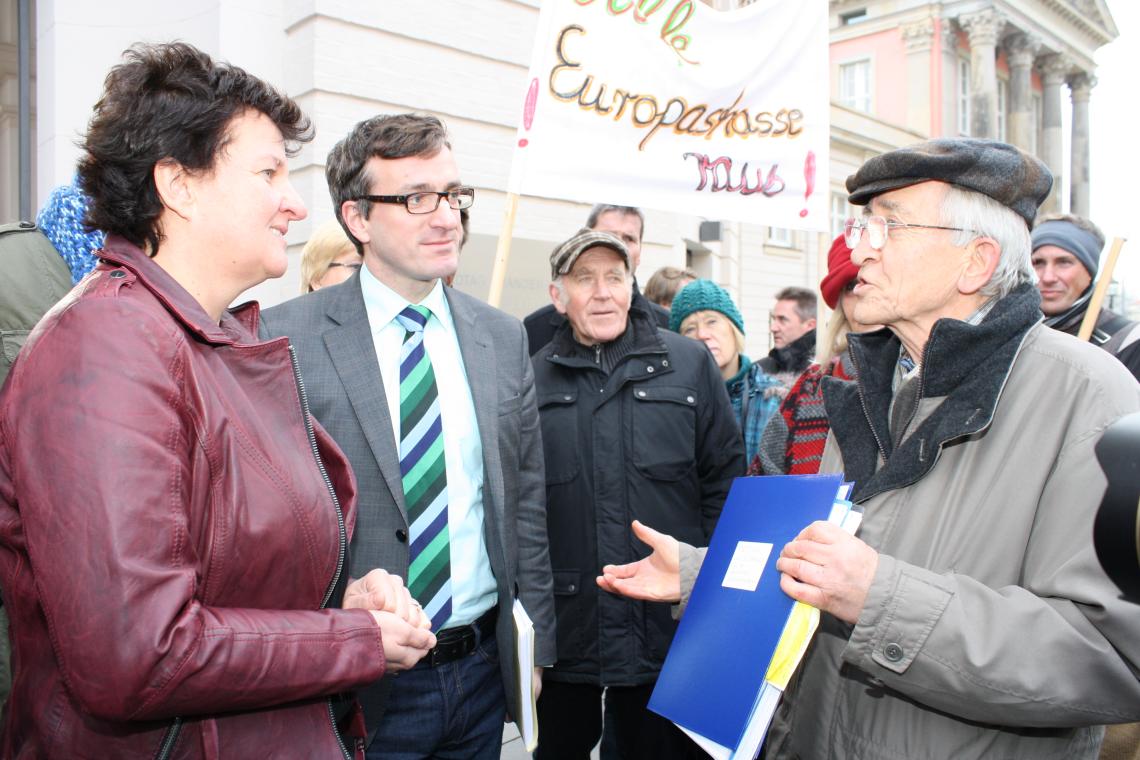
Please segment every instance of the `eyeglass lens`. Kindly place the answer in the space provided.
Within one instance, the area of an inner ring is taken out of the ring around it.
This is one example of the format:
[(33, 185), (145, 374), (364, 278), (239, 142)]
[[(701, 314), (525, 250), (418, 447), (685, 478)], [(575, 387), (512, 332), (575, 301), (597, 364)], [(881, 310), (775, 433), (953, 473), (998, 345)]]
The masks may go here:
[(405, 203), (407, 208), (411, 213), (430, 213), (437, 210), (442, 199), (446, 196), (449, 207), (454, 210), (459, 210), (470, 207), (473, 203), (474, 189), (465, 187), (452, 190), (445, 193), (431, 191), (407, 194)]
[(885, 243), (886, 221), (882, 217), (872, 216), (858, 220), (850, 217), (845, 224), (845, 242), (849, 248), (855, 249), (861, 238), (863, 230), (866, 229), (869, 235), (868, 241), (872, 249), (880, 250)]

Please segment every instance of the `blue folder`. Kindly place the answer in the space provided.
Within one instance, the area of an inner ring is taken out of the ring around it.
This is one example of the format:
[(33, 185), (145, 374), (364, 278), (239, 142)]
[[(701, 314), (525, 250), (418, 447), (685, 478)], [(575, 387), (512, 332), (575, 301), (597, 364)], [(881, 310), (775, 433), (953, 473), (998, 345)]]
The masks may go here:
[[(783, 547), (813, 521), (827, 519), (844, 479), (839, 475), (737, 477), (730, 490), (690, 598), (648, 705), (650, 709), (679, 725), (729, 748), (737, 747), (764, 682), (767, 668), (795, 601), (781, 591), (775, 563)], [(721, 585), (740, 541), (773, 544), (755, 591), (746, 591)]]

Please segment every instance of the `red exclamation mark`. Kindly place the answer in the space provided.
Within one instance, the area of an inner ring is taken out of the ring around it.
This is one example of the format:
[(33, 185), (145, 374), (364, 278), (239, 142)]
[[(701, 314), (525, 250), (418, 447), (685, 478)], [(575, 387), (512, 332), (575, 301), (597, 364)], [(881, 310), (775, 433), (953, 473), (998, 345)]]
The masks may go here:
[[(523, 124), (525, 130), (529, 131), (532, 127), (536, 105), (538, 92), (538, 81), (536, 77), (531, 83), (524, 103)], [(529, 141), (525, 137), (518, 140), (518, 147), (526, 147)]]
[[(808, 151), (804, 165), (805, 189), (804, 197), (805, 203), (814, 190), (816, 166), (815, 155), (813, 151)], [(803, 208), (798, 215), (802, 218), (808, 215), (808, 208)]]

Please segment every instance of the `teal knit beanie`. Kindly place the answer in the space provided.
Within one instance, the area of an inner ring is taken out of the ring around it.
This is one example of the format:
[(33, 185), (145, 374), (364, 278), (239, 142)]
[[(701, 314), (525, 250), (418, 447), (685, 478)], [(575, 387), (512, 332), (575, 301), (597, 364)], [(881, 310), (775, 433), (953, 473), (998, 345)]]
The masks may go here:
[(682, 322), (694, 312), (705, 310), (717, 311), (730, 319), (743, 335), (745, 331), (742, 315), (726, 291), (711, 280), (699, 279), (688, 284), (677, 293), (672, 303), (670, 315), (670, 330), (679, 333)]

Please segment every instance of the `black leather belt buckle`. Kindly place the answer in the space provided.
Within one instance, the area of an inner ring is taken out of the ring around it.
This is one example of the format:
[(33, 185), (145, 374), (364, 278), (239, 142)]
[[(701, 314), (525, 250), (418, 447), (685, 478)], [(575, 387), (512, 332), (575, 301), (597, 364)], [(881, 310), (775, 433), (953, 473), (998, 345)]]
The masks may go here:
[(462, 631), (464, 633), (448, 640), (438, 641), (437, 646), (430, 650), (428, 657), (430, 666), (433, 667), (457, 660), (474, 652), (476, 647), (476, 639), (473, 631), (460, 629), (449, 629)]
[(494, 631), (498, 608), (494, 606), (473, 623), (467, 625), (444, 629), (437, 634), (437, 645), (429, 651), (422, 662), (426, 662), (429, 668), (455, 661), (474, 652), (480, 640), (488, 638)]

